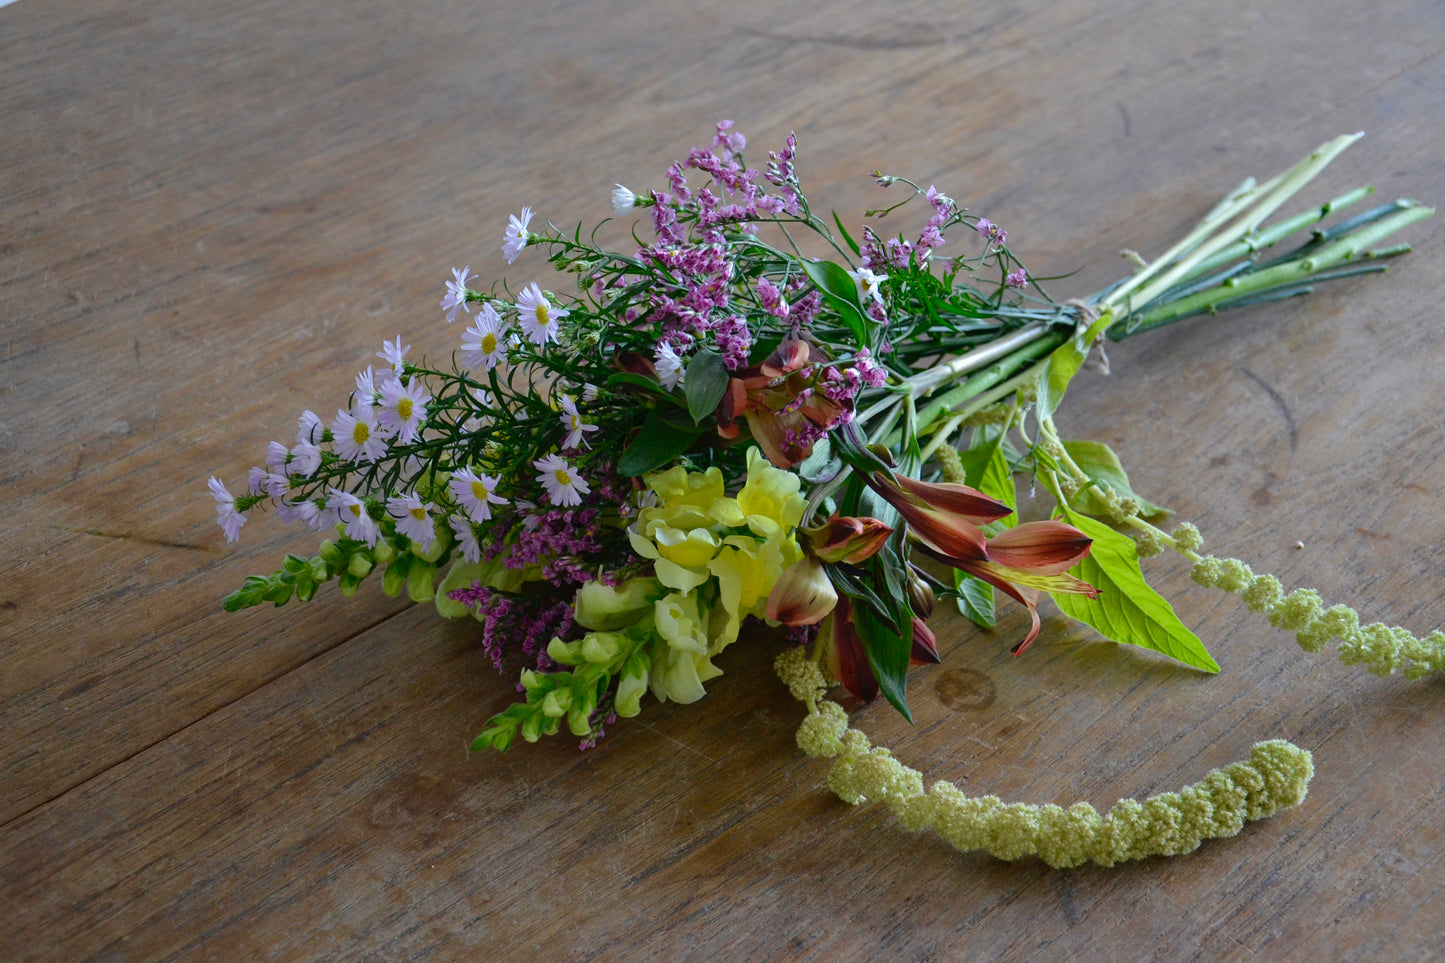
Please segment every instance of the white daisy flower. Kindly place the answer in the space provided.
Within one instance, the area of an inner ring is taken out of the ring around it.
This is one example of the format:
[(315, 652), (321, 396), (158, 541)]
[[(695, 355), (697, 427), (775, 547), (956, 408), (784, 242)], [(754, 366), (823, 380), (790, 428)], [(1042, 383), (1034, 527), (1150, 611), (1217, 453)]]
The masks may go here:
[(539, 506), (534, 502), (517, 498), (513, 503), (515, 508), (522, 516), (522, 523), (525, 530), (532, 531), (539, 527), (542, 518), (538, 511)]
[(537, 283), (533, 282), (521, 292), (516, 301), (522, 331), (531, 343), (540, 346), (556, 339), (559, 319), (568, 315), (569, 311), (552, 305), (543, 294)]
[(238, 541), (239, 531), (246, 521), (245, 516), (236, 510), (234, 497), (220, 480), (213, 476), (208, 480), (208, 487), (216, 502), (217, 522), (222, 529), (228, 543)]
[(868, 268), (860, 268), (859, 270), (846, 272), (855, 280), (860, 301), (865, 304), (870, 297), (881, 304), (882, 296), (878, 286), (888, 279), (888, 275), (877, 275)]
[(277, 501), (276, 506), (277, 517), (284, 523), (289, 524), (296, 521), (301, 521), (311, 528), (318, 530), (332, 524), (314, 501), (308, 499), (297, 502)]
[(296, 440), (298, 444), (305, 443), (315, 445), (322, 442), (324, 431), (324, 426), (319, 416), (309, 409), (304, 411), (298, 420), (298, 429)]
[(254, 466), (248, 471), (248, 492), (252, 495), (259, 495), (264, 491), (268, 472), (264, 467)]
[(376, 403), (377, 394), (372, 366), (369, 365), (364, 371), (358, 373), (356, 377), (356, 401), (359, 406), (370, 408)]
[(611, 196), (611, 201), (615, 217), (624, 218), (637, 204), (637, 194), (621, 184), (615, 184)]
[(364, 503), (354, 495), (332, 487), (327, 503), (327, 507), (334, 510), (337, 518), (344, 526), (345, 535), (349, 538), (374, 546), (379, 537), (379, 525), (369, 514)]
[(517, 257), (529, 242), (533, 235), (529, 233), (528, 228), (533, 212), (531, 208), (524, 206), (521, 211), (520, 218), (516, 215), (511, 215), (504, 236), (503, 252), (508, 264), (513, 263)]
[(382, 428), (388, 433), (397, 435), (402, 444), (409, 444), (414, 440), (426, 413), (426, 403), (431, 397), (415, 378), (406, 383), (394, 377), (382, 385), (375, 415)]
[(377, 353), (377, 357), (388, 362), (399, 376), (404, 364), (404, 356), (410, 349), (410, 345), (402, 347), (400, 334), (394, 342), (383, 341), (383, 350)]
[(458, 309), (469, 312), (466, 307), (467, 299), (467, 283), (469, 279), (469, 266), (459, 270), (452, 267), (453, 280), (446, 282), (446, 294), (441, 303), (441, 307), (447, 312), (446, 319), (448, 323), (452, 322)]
[(468, 368), (480, 368), (488, 372), (500, 364), (505, 364), (507, 357), (505, 334), (505, 323), (490, 303), (484, 302), (481, 310), (471, 326), (467, 328), (462, 337), (461, 346), (464, 351), (463, 362)]
[(599, 426), (584, 422), (578, 410), (575, 402), (570, 395), (562, 395), (561, 400), (561, 409), (560, 417), (564, 428), (568, 433), (561, 446), (565, 449), (574, 449), (581, 445), (585, 447), (585, 433), (592, 432), (599, 430)]
[(668, 342), (659, 342), (656, 349), (654, 357), (659, 379), (665, 389), (671, 390), (685, 381), (685, 370), (683, 361)]
[(436, 538), (435, 525), (429, 513), (435, 506), (425, 503), (413, 492), (400, 496), (391, 498), (387, 504), (388, 515), (396, 521), (396, 530), (418, 545), (425, 552)]
[(302, 440), (290, 450), (286, 470), (289, 474), (304, 477), (309, 477), (317, 471), (321, 463), (321, 451), (318, 446)]
[(533, 462), (534, 466), (541, 473), (535, 478), (545, 489), (550, 500), (554, 505), (573, 506), (581, 504), (582, 496), (590, 493), (590, 487), (582, 477), (559, 455), (555, 453)]
[(379, 432), (373, 411), (368, 405), (353, 411), (338, 410), (337, 418), (332, 423), (333, 442), (337, 454), (345, 460), (356, 463), (374, 462), (385, 453), (386, 442)]
[(263, 482), (264, 489), (273, 499), (280, 500), (290, 492), (290, 486), (289, 481), (286, 475), (268, 471)]
[(266, 458), (266, 465), (273, 471), (280, 472), (289, 460), (289, 450), (279, 442), (271, 441), (268, 445), (268, 452)]
[(599, 389), (596, 385), (589, 383), (585, 383), (582, 387), (582, 399), (584, 403), (591, 404), (596, 402), (599, 396)]
[(499, 479), (483, 474), (479, 475), (468, 468), (464, 468), (454, 473), (448, 484), (453, 495), (472, 520), (479, 523), (488, 521), (492, 518), (491, 504), (506, 505), (508, 500), (498, 495), (495, 491)]
[(473, 563), (479, 562), (481, 557), (481, 551), (476, 532), (472, 524), (464, 518), (458, 515), (453, 515), (448, 520), (450, 526), (458, 541), (458, 546), (465, 561)]

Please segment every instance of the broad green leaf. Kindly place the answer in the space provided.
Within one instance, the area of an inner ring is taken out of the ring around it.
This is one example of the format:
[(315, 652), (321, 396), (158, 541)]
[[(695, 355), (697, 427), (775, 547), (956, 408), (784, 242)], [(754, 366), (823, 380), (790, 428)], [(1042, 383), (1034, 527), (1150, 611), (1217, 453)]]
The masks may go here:
[(1071, 570), (1071, 574), (1088, 582), (1101, 591), (1098, 598), (1062, 593), (1052, 595), (1058, 607), (1066, 614), (1093, 627), (1102, 635), (1118, 643), (1138, 645), (1156, 651), (1193, 667), (1212, 673), (1219, 671), (1219, 667), (1195, 634), (1180, 621), (1169, 603), (1144, 580), (1133, 541), (1091, 517), (1064, 509), (1065, 519), (1094, 540), (1089, 555)]
[(868, 605), (859, 605), (852, 608), (853, 623), (863, 644), (867, 658), (885, 698), (911, 723), (911, 714), (906, 703), (906, 681), (912, 647), (911, 630), (907, 637), (900, 635), (895, 627), (882, 618)]
[[(1016, 512), (1017, 508), (1016, 488), (1007, 456), (1003, 449), (1003, 437), (1001, 434), (966, 452), (960, 453), (960, 459), (965, 470), (965, 483), (986, 495), (1006, 504)], [(1018, 522), (1015, 514), (999, 520), (999, 528), (1012, 527)]]
[(961, 570), (954, 570), (955, 587), (958, 592), (957, 604), (961, 613), (980, 627), (988, 629), (994, 628), (996, 623), (993, 586)]
[(1070, 381), (1082, 366), (1093, 342), (1111, 323), (1112, 317), (1106, 313), (1098, 318), (1086, 331), (1076, 334), (1052, 352), (1045, 372), (1038, 387), (1037, 406), (1038, 418), (1049, 418), (1058, 407)]
[(721, 356), (717, 352), (704, 348), (696, 353), (687, 366), (685, 381), (685, 391), (689, 413), (696, 425), (714, 412), (726, 392), (730, 376)]
[(654, 410), (649, 412), (640, 432), (619, 458), (617, 470), (625, 476), (637, 476), (665, 465), (684, 452), (698, 436), (698, 432), (685, 430), (665, 420)]
[(837, 312), (860, 346), (872, 346), (868, 335), (870, 325), (862, 310), (854, 280), (844, 268), (833, 262), (824, 260), (810, 260), (805, 258), (800, 261), (801, 267), (819, 290), (826, 302)]
[[(1168, 514), (1170, 510), (1146, 500), (1133, 491), (1126, 473), (1118, 457), (1106, 443), (1081, 440), (1064, 442), (1065, 449), (1076, 464), (1094, 481), (1111, 490), (1121, 498), (1133, 498), (1139, 501), (1142, 514), (1146, 519)], [(1077, 507), (1087, 514), (1099, 516), (1106, 514), (1106, 508), (1097, 494), (1091, 489), (1087, 489), (1079, 494)]]
[(797, 466), (797, 473), (807, 482), (816, 483), (834, 478), (842, 467), (842, 463), (833, 453), (829, 436), (824, 436), (815, 443), (811, 454)]

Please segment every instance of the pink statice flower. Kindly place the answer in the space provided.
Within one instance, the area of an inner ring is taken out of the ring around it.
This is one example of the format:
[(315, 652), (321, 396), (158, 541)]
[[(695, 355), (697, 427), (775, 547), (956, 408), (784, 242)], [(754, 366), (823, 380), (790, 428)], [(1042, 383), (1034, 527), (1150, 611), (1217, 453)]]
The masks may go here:
[(419, 546), (425, 552), (435, 539), (435, 524), (430, 514), (435, 506), (423, 502), (416, 493), (411, 492), (390, 499), (387, 504), (387, 511), (390, 517), (395, 520), (397, 531)]
[(217, 522), (222, 529), (227, 543), (239, 540), (239, 532), (246, 520), (244, 515), (236, 509), (234, 497), (220, 480), (213, 476), (208, 480), (208, 487), (216, 502)]
[(1024, 268), (1019, 268), (1005, 275), (1005, 283), (1007, 287), (1018, 289), (1025, 287), (1027, 280), (1027, 276)]
[(527, 229), (533, 216), (532, 208), (524, 206), (521, 210), (520, 216), (511, 214), (504, 236), (503, 252), (508, 264), (512, 264), (533, 237)]
[(568, 315), (569, 311), (552, 305), (543, 293), (537, 283), (533, 282), (520, 293), (516, 302), (522, 332), (531, 343), (540, 346), (556, 340), (559, 319)]
[(470, 278), (469, 266), (460, 269), (452, 268), (453, 280), (446, 282), (446, 293), (440, 305), (446, 312), (446, 322), (451, 323), (459, 309), (469, 312), (466, 306), (468, 295), (467, 283)]

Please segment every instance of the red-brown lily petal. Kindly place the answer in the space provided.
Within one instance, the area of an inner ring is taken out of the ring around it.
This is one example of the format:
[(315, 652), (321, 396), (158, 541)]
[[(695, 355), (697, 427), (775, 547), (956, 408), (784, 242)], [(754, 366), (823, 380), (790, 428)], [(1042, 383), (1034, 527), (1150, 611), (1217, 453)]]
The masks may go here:
[(892, 504), (908, 523), (912, 532), (919, 540), (939, 553), (945, 563), (956, 566), (964, 560), (987, 560), (986, 537), (976, 524), (963, 517), (939, 511), (928, 504), (894, 489), (891, 495), (879, 488), (879, 494)]
[(657, 378), (657, 372), (654, 362), (637, 352), (629, 350), (620, 350), (616, 352), (615, 360), (619, 368), (631, 373), (653, 378)]
[[(1014, 513), (1009, 506), (965, 485), (950, 483), (929, 483), (903, 475), (895, 475), (894, 480), (900, 489), (941, 511), (960, 516), (977, 525), (985, 524)], [(874, 486), (881, 496), (887, 497), (882, 488)]]
[(821, 632), (832, 636), (825, 641), (829, 671), (851, 694), (860, 699), (871, 702), (879, 694), (879, 686), (867, 658), (861, 641), (852, 624), (850, 606), (847, 597), (840, 597), (832, 617)]
[(941, 660), (937, 647), (936, 638), (924, 619), (915, 616), (912, 625), (913, 632), (910, 662), (915, 665), (938, 664)]
[(826, 563), (858, 564), (877, 553), (882, 547), (893, 530), (875, 518), (844, 517), (834, 514), (821, 525), (804, 530), (811, 553)]
[(1001, 566), (1042, 575), (1062, 574), (1088, 555), (1092, 540), (1077, 528), (1060, 521), (1037, 521), (1021, 524), (987, 540), (987, 555), (989, 560)]
[(796, 446), (787, 445), (787, 427), (777, 414), (767, 409), (747, 411), (746, 418), (752, 437), (773, 465), (781, 469), (788, 469), (807, 456), (808, 452), (797, 455)]
[(770, 378), (779, 378), (797, 371), (809, 363), (811, 356), (811, 349), (809, 344), (801, 339), (790, 337), (784, 340), (761, 365), (760, 372)]
[(768, 619), (790, 625), (810, 625), (820, 621), (833, 611), (838, 601), (838, 596), (823, 566), (816, 558), (805, 557), (782, 572), (767, 601), (766, 612)]

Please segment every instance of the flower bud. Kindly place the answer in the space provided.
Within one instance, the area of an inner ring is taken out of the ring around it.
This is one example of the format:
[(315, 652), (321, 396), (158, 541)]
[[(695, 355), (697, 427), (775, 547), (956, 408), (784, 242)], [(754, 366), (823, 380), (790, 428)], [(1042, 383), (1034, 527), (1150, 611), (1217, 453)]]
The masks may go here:
[(932, 588), (919, 574), (916, 570), (910, 568), (907, 592), (910, 605), (914, 614), (926, 620), (931, 616), (935, 603), (935, 594)]
[(825, 563), (832, 564), (842, 563), (858, 564), (877, 553), (882, 547), (893, 530), (877, 519), (869, 517), (861, 518), (839, 516), (835, 514), (820, 525), (803, 530), (812, 554)]

